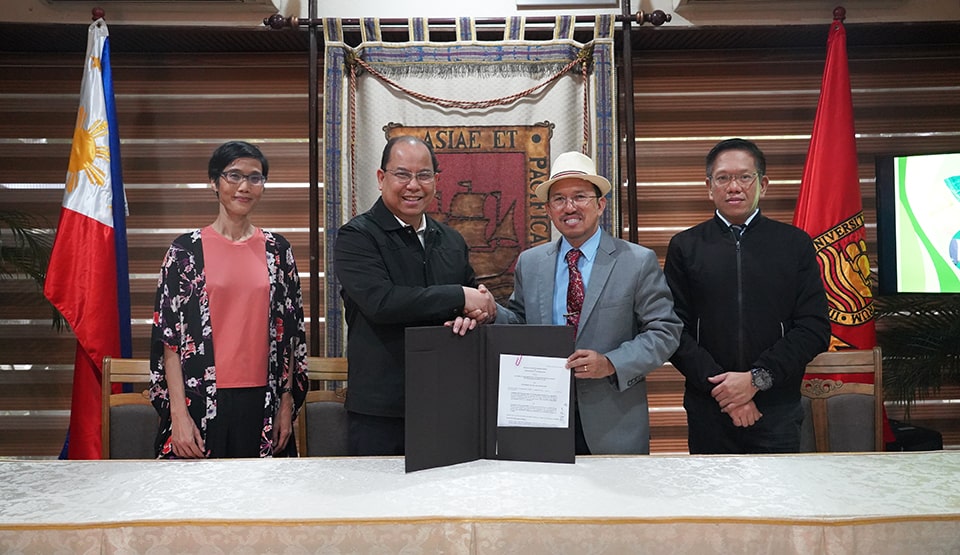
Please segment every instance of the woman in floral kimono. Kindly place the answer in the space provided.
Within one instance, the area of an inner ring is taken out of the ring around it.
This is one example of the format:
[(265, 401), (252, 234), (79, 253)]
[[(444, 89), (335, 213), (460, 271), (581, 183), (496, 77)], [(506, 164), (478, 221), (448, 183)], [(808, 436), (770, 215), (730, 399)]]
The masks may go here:
[(209, 184), (219, 201), (219, 212), (212, 224), (174, 239), (162, 264), (156, 297), (151, 347), (151, 399), (161, 418), (156, 446), (159, 458), (260, 457), (297, 454), (293, 438), (293, 422), (307, 392), (307, 357), (301, 288), (291, 246), (283, 236), (253, 226), (250, 216), (262, 196), (268, 173), (268, 161), (257, 147), (240, 141), (224, 143), (213, 153), (208, 166)]

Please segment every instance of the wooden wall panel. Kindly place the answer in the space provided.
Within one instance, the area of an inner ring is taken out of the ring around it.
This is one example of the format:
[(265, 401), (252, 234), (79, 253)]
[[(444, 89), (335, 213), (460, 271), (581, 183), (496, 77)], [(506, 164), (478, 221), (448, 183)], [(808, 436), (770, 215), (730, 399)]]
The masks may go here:
[[(307, 96), (307, 57), (305, 52), (142, 53), (114, 52), (113, 67), (121, 131), (124, 174), (130, 206), (129, 237), (135, 356), (146, 356), (156, 277), (162, 256), (174, 234), (212, 222), (217, 203), (204, 187), (209, 153), (224, 140), (243, 138), (261, 145), (271, 162), (270, 182), (254, 221), (265, 228), (280, 230), (293, 242), (304, 284), (304, 299), (309, 300)], [(766, 214), (789, 222), (792, 218), (822, 77), (824, 49), (820, 48), (634, 51), (638, 216), (632, 223), (622, 213), (621, 226), (637, 225), (640, 242), (656, 251), (662, 262), (670, 236), (709, 217), (713, 209), (705, 191), (703, 160), (710, 147), (724, 137), (739, 136), (755, 139), (767, 155), (771, 186), (761, 206)], [(960, 45), (864, 48), (849, 44), (861, 182), (869, 253), (876, 255), (874, 156), (885, 152), (960, 149)], [(64, 181), (78, 102), (82, 53), (0, 53), (0, 207), (34, 213), (56, 226), (63, 191), (52, 186)], [(49, 309), (34, 286), (24, 280), (0, 280), (0, 390), (0, 411), (10, 411), (0, 422), (0, 456), (51, 456), (58, 453), (65, 429), (74, 342), (72, 334), (51, 330)], [(682, 407), (682, 377), (667, 365), (649, 377), (653, 452), (685, 452), (686, 423)], [(925, 405), (919, 412), (927, 426), (945, 428), (945, 439), (957, 446), (958, 404)], [(20, 412), (36, 390), (24, 382), (52, 384), (53, 399), (31, 419)], [(33, 439), (24, 444), (16, 430), (30, 428)], [(35, 189), (25, 184), (48, 184)]]

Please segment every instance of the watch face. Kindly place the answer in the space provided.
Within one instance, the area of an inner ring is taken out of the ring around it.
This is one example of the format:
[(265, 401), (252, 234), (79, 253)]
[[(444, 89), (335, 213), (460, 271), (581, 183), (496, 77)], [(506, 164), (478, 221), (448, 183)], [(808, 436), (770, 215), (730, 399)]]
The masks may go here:
[(761, 390), (768, 390), (772, 385), (772, 378), (768, 372), (758, 369), (751, 370), (752, 382), (754, 386)]

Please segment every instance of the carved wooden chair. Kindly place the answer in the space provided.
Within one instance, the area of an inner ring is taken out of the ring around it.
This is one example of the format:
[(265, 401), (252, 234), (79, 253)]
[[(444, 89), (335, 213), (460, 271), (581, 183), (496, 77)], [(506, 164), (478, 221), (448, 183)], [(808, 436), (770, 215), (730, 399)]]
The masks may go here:
[(801, 433), (801, 452), (834, 452), (883, 451), (883, 430), (882, 359), (880, 346), (869, 350), (851, 350), (823, 352), (808, 364), (801, 388), (802, 399), (805, 415)]
[(301, 456), (347, 456), (347, 417), (344, 405), (346, 390), (344, 386), (347, 379), (347, 358), (325, 357), (308, 357), (308, 376), (311, 382), (311, 387), (297, 420), (298, 448)]
[[(105, 357), (103, 363), (102, 387), (101, 454), (102, 459), (155, 459), (155, 441), (159, 424), (159, 418), (156, 411), (150, 402), (147, 391), (150, 379), (149, 359), (126, 359)], [(113, 383), (128, 383), (134, 385), (134, 392), (126, 393), (112, 393)]]

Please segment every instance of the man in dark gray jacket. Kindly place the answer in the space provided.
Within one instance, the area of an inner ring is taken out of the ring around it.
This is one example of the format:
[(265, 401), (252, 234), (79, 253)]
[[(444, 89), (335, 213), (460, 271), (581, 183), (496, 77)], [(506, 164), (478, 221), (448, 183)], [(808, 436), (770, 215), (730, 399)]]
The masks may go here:
[(495, 316), (496, 308), (492, 295), (477, 283), (465, 240), (456, 230), (424, 214), (435, 196), (439, 170), (436, 157), (431, 147), (417, 137), (393, 137), (386, 145), (377, 175), (381, 196), (369, 211), (354, 218), (339, 229), (334, 248), (334, 269), (341, 286), (348, 332), (348, 360), (349, 386), (345, 405), (348, 412), (348, 448), (351, 455), (404, 455), (405, 374), (404, 335), (406, 327), (436, 325), (464, 314), (483, 320)]
[(709, 197), (717, 207), (713, 218), (675, 235), (669, 243), (664, 272), (674, 297), (675, 309), (684, 324), (680, 345), (670, 362), (686, 377), (684, 401), (688, 423), (688, 444), (691, 454), (798, 452), (803, 414), (800, 402), (800, 387), (806, 364), (829, 346), (830, 326), (821, 275), (811, 238), (799, 228), (764, 217), (757, 207), (769, 184), (764, 155), (754, 143), (740, 138), (719, 142), (706, 157), (706, 184)]

